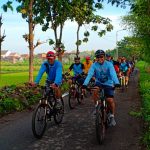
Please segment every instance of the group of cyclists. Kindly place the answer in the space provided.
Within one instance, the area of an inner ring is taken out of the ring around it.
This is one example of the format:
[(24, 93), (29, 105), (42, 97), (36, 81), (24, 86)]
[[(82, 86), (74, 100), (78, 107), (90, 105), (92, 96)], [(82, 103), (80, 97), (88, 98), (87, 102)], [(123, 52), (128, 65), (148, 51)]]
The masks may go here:
[[(94, 80), (94, 86), (97, 87), (93, 94), (93, 100), (95, 104), (98, 97), (99, 86), (100, 87), (104, 88), (105, 97), (108, 104), (108, 106), (111, 111), (110, 119), (110, 123), (111, 127), (116, 125), (115, 117), (115, 108), (114, 93), (115, 87), (120, 87), (120, 83), (118, 78), (123, 74), (126, 76), (126, 84), (128, 84), (128, 78), (132, 71), (134, 66), (134, 62), (127, 62), (125, 57), (119, 57), (117, 61), (113, 60), (113, 58), (111, 55), (107, 54), (102, 50), (97, 50), (95, 53), (95, 58), (93, 63), (90, 57), (91, 56), (86, 56), (84, 64), (80, 62), (80, 57), (78, 57), (78, 56), (74, 58), (74, 63), (72, 63), (68, 70), (69, 73), (72, 69), (73, 71), (73, 76), (79, 77), (78, 79), (77, 77), (77, 82), (81, 85), (82, 91), (85, 92), (91, 79)], [(58, 107), (59, 107), (59, 103), (61, 96), (61, 92), (60, 87), (62, 83), (62, 63), (57, 60), (56, 59), (55, 53), (51, 51), (49, 51), (46, 55), (47, 60), (43, 62), (37, 76), (35, 80), (35, 84), (39, 84), (40, 81), (45, 71), (47, 73), (47, 77), (46, 82), (47, 92), (48, 92), (50, 84), (53, 89), (54, 89), (56, 98)], [(83, 73), (86, 74), (86, 77), (78, 76)]]

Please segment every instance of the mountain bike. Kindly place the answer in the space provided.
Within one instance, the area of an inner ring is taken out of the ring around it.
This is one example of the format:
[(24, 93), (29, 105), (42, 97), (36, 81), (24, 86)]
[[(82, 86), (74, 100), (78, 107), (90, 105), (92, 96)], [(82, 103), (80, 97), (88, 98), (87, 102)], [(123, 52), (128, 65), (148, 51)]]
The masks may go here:
[(72, 79), (70, 87), (69, 92), (68, 102), (70, 109), (74, 109), (77, 103), (80, 104), (83, 102), (83, 95), (81, 87), (81, 85), (79, 84), (77, 79), (82, 78), (83, 78), (83, 75), (79, 75), (79, 76), (72, 77), (71, 81)]
[(50, 85), (48, 93), (46, 89), (48, 87), (44, 86), (43, 85), (42, 90), (43, 92), (42, 97), (39, 101), (38, 105), (34, 111), (32, 117), (32, 127), (33, 135), (37, 138), (41, 139), (46, 129), (47, 123), (47, 122), (52, 120), (52, 118), (53, 118), (56, 124), (60, 124), (62, 122), (64, 114), (64, 103), (62, 98), (60, 99), (59, 104), (59, 109), (57, 106), (57, 100), (56, 100), (54, 91)]
[[(102, 144), (105, 138), (106, 130), (109, 126), (110, 122), (110, 109), (109, 109), (107, 104), (105, 95), (104, 94), (104, 88), (100, 87), (99, 88), (99, 97), (96, 102), (96, 115), (95, 120), (96, 136), (97, 140), (99, 144)], [(96, 87), (92, 87), (89, 89), (93, 90), (97, 89)]]

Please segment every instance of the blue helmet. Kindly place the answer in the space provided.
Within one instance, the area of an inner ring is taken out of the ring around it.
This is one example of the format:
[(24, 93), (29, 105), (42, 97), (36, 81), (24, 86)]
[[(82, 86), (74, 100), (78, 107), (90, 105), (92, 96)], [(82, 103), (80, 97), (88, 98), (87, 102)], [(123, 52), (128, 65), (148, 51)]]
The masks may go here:
[(110, 54), (106, 54), (106, 57), (111, 57), (111, 55)]
[(95, 53), (95, 57), (102, 55), (106, 56), (105, 55), (105, 52), (102, 50), (97, 50)]

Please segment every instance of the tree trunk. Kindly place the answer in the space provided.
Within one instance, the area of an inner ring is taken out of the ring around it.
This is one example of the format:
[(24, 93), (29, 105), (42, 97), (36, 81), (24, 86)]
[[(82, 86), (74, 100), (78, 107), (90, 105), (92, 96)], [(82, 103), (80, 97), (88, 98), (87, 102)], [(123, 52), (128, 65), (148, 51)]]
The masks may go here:
[(1, 57), (2, 59), (1, 54), (1, 52), (2, 48), (1, 50), (2, 44), (3, 40), (4, 42), (5, 35), (5, 31), (3, 35), (1, 35), (1, 28), (3, 23), (2, 22), (2, 14), (0, 17), (0, 80), (1, 78)]
[[(58, 49), (59, 48), (61, 43), (63, 42), (61, 42), (62, 38), (63, 25), (61, 23), (60, 28), (60, 35), (58, 40), (59, 42), (57, 44)], [(61, 63), (62, 61), (62, 53), (60, 51), (58, 54), (58, 59)]]
[[(1, 79), (1, 45), (2, 45), (2, 39), (1, 38), (3, 37), (1, 36), (1, 22), (0, 22), (0, 79)], [(0, 20), (1, 21), (1, 20)]]
[(33, 15), (32, 9), (34, 0), (30, 0), (29, 7), (29, 24), (28, 22), (29, 28), (29, 42), (28, 40), (29, 44), (29, 82), (33, 82), (33, 63), (34, 55), (33, 57), (34, 50), (33, 41), (34, 37), (33, 32), (33, 17), (32, 19)]
[(79, 40), (79, 35), (80, 25), (78, 25), (77, 34), (77, 49), (76, 54), (77, 58), (79, 54), (79, 42), (78, 44)]

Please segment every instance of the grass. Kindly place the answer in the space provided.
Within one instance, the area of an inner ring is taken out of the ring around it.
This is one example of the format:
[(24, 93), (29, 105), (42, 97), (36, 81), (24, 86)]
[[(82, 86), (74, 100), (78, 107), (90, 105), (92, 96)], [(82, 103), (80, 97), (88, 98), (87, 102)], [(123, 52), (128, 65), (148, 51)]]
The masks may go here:
[(144, 132), (143, 141), (143, 142), (146, 146), (148, 150), (150, 150), (150, 71), (149, 73), (150, 64), (149, 64), (145, 62), (141, 61), (137, 63), (137, 67), (140, 69), (140, 79), (139, 84), (140, 92), (142, 99), (142, 116), (144, 120), (146, 126), (145, 127), (146, 131)]
[[(20, 85), (26, 82), (28, 82), (29, 76), (28, 69), (29, 71), (29, 67), (26, 63), (20, 64), (21, 63), (13, 65), (9, 63), (3, 62), (2, 65), (2, 69), (1, 67), (2, 74), (0, 76), (0, 87), (11, 85)], [(39, 69), (40, 69), (41, 64), (34, 66), (34, 79), (35, 79)], [(46, 73), (45, 73), (41, 80), (40, 84), (44, 85), (46, 77)], [(63, 68), (64, 72), (66, 72), (70, 66), (65, 64), (64, 66), (63, 64)]]
[[(6, 86), (9, 85), (20, 85), (26, 82), (28, 82), (29, 77), (29, 73), (27, 72), (18, 72), (20, 73), (15, 73), (1, 74), (0, 81), (0, 87)], [(46, 78), (46, 74), (43, 75), (45, 76), (43, 76), (41, 81), (40, 84), (44, 84), (44, 82)], [(37, 74), (37, 72), (38, 71), (34, 72), (34, 80)]]
[[(26, 66), (3, 66), (1, 67), (2, 73), (16, 72), (23, 72), (21, 71), (27, 72), (29, 70), (29, 66), (25, 65)], [(34, 70), (37, 70), (35, 71), (39, 70), (40, 66), (34, 66)]]

